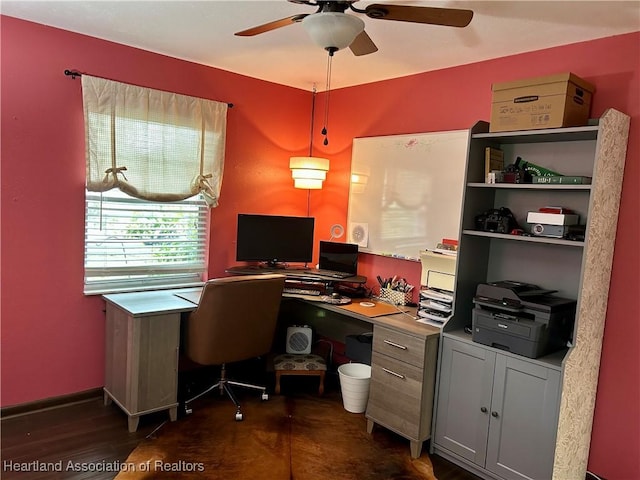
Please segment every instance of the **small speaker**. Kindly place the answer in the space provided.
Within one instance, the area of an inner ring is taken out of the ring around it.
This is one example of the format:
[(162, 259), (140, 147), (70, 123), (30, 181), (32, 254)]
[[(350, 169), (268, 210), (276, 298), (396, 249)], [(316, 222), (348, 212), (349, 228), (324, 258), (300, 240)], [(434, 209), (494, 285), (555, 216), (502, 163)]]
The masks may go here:
[(307, 326), (292, 326), (287, 328), (286, 345), (286, 353), (291, 354), (308, 354), (311, 352), (312, 334), (311, 328)]

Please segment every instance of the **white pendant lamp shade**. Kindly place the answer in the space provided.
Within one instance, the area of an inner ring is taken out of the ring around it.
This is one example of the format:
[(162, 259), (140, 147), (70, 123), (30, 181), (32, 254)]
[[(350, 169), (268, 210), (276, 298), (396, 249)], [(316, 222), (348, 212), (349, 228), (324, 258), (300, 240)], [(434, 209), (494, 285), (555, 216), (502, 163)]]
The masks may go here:
[(325, 49), (331, 48), (340, 50), (349, 46), (359, 34), (363, 32), (365, 24), (363, 20), (357, 17), (343, 13), (337, 12), (321, 12), (306, 16), (301, 22), (308, 34), (315, 43)]
[(294, 181), (294, 187), (304, 189), (321, 189), (324, 181), (326, 178), (326, 173), (329, 169), (329, 160), (325, 158), (315, 157), (290, 157), (290, 167)]

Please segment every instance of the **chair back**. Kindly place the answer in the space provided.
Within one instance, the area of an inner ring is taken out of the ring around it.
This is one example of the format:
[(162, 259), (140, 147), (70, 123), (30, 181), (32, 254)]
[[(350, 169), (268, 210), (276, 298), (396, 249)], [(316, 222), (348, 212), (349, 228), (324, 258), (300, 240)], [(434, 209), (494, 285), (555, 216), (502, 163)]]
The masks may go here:
[(197, 309), (190, 314), (187, 325), (187, 341), (185, 346), (186, 354), (192, 361), (204, 365), (216, 365), (245, 360), (263, 355), (270, 351), (272, 344), (286, 276), (278, 274), (264, 274), (227, 277), (212, 279), (205, 283)]

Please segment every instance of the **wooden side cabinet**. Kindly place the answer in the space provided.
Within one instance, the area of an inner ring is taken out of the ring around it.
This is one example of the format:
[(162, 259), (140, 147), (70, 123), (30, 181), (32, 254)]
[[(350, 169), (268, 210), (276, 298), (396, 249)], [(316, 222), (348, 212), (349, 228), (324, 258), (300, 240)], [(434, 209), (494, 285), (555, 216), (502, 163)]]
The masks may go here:
[[(137, 430), (140, 415), (168, 409), (171, 421), (177, 420), (178, 363), (180, 324), (180, 311), (151, 312), (134, 308), (126, 301), (143, 298), (144, 293), (106, 295), (105, 370), (104, 401), (106, 405), (114, 401), (128, 416), (128, 428), (131, 433)], [(189, 309), (193, 309), (193, 304), (188, 304)]]
[(366, 411), (367, 431), (371, 433), (375, 423), (393, 431), (410, 440), (411, 454), (412, 458), (418, 458), (421, 453), (423, 441), (429, 438), (431, 429), (432, 411), (437, 354), (438, 335), (418, 336), (377, 325), (374, 327), (370, 392)]
[(466, 342), (444, 337), (442, 356), (442, 378), (439, 391), (437, 420), (436, 443), (483, 469), (496, 474), (505, 479), (514, 480), (551, 478), (558, 413), (560, 388), (560, 371), (508, 354), (499, 354)]

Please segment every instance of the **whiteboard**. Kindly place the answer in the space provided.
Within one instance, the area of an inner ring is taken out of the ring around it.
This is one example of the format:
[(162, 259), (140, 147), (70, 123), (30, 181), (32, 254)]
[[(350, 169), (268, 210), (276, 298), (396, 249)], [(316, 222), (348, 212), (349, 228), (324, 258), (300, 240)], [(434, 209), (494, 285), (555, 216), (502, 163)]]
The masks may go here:
[(458, 239), (466, 163), (470, 134), (469, 129), (442, 132), (360, 138), (353, 139), (351, 177), (348, 211), (347, 242), (359, 244), (359, 251), (413, 260), (420, 260), (420, 251), (433, 248), (444, 238)]

